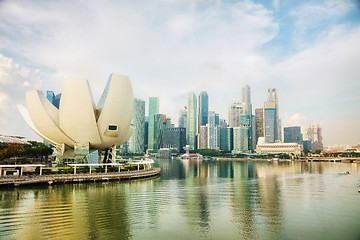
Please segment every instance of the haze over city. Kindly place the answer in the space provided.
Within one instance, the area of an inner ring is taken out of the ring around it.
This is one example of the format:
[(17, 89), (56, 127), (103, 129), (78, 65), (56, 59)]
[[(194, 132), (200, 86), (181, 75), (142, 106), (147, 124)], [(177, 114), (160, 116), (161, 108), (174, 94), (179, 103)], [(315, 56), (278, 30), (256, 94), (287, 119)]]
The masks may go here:
[(93, 1), (61, 2), (37, 1), (1, 1), (0, 6), (0, 134), (25, 136), (30, 139), (39, 139), (25, 124), (16, 109), (16, 104), (25, 104), (25, 91), (34, 89), (49, 90), (59, 93), (67, 77), (88, 78), (96, 104), (111, 72), (128, 75), (132, 82), (135, 97), (143, 99), (148, 103), (148, 97), (159, 97), (161, 113), (168, 115), (177, 125), (178, 113), (187, 103), (187, 94), (193, 91), (198, 94), (202, 91), (208, 91), (210, 110), (217, 111), (224, 120), (228, 118), (228, 105), (233, 101), (241, 101), (241, 87), (246, 84), (250, 86), (253, 109), (263, 107), (268, 88), (277, 88), (282, 127), (298, 125), (304, 127), (310, 124), (320, 124), (323, 130), (324, 145), (333, 144), (357, 145), (360, 141), (360, 113), (358, 105), (360, 101), (360, 73), (358, 69), (360, 65), (360, 5), (358, 1), (177, 1), (164, 0), (160, 1), (119, 1), (97, 2)]

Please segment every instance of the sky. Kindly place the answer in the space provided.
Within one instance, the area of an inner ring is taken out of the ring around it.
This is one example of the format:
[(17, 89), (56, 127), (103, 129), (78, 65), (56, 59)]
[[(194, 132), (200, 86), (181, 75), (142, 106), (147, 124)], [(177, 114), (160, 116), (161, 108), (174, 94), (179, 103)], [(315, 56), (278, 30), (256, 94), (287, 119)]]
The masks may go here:
[(241, 88), (246, 84), (250, 85), (253, 109), (263, 107), (268, 88), (277, 88), (280, 118), (283, 126), (301, 126), (303, 130), (309, 124), (318, 124), (322, 127), (324, 145), (344, 144), (355, 145), (360, 143), (360, 1), (334, 0), (263, 1), (257, 0), (232, 1), (210, 0), (97, 1), (13, 1), (1, 0), (0, 5), (0, 134), (25, 136), (29, 139), (40, 140), (25, 123), (16, 109), (17, 104), (25, 104), (25, 92), (32, 89), (52, 90), (56, 93), (61, 92), (65, 80), (69, 77), (88, 79), (94, 99), (97, 103), (111, 73), (117, 73), (129, 76), (133, 86), (134, 97), (148, 101), (148, 97), (159, 97), (160, 113), (167, 114), (177, 126), (179, 112), (187, 103), (187, 96), (191, 91), (198, 95), (202, 91), (208, 91), (210, 110), (220, 113), (220, 118), (228, 120), (228, 105), (234, 101), (241, 101)]

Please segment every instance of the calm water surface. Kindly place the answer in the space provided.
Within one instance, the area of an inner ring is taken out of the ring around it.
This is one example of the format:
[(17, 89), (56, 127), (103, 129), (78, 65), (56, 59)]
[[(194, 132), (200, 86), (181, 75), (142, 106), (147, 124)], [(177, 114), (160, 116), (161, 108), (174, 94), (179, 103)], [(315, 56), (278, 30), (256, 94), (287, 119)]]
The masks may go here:
[[(62, 185), (8, 189), (0, 189), (0, 239), (360, 239), (360, 196), (358, 192), (360, 181), (360, 164), (328, 163), (257, 162), (206, 161), (158, 159), (156, 164), (162, 168), (161, 177), (143, 180), (124, 182), (68, 184)], [(350, 170), (350, 175), (340, 174)]]

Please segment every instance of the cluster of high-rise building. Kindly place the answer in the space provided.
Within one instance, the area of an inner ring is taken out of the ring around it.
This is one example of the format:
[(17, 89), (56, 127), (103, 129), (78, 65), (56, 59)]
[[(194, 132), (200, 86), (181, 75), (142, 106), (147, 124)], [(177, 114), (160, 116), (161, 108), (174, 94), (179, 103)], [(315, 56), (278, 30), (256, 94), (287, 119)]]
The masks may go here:
[[(281, 122), (279, 115), (278, 96), (275, 88), (268, 89), (267, 98), (263, 106), (254, 110), (251, 101), (251, 93), (249, 85), (244, 85), (241, 90), (241, 101), (235, 101), (230, 103), (228, 107), (228, 122), (224, 119), (220, 118), (219, 114), (214, 111), (210, 110), (209, 101), (209, 97), (206, 91), (201, 91), (198, 97), (194, 92), (189, 93), (186, 106), (179, 113), (178, 123), (176, 127), (165, 114), (159, 113), (159, 97), (150, 97), (148, 103), (148, 112), (147, 117), (145, 111), (145, 100), (134, 98), (132, 126), (135, 130), (134, 133), (120, 148), (122, 152), (141, 153), (148, 151), (156, 153), (162, 148), (167, 148), (179, 152), (183, 152), (186, 145), (192, 150), (201, 149), (213, 149), (236, 154), (241, 153), (264, 152), (256, 149), (268, 149), (272, 147), (278, 148), (283, 143), (295, 143), (302, 146), (306, 149), (312, 150), (314, 143), (321, 142), (322, 139), (320, 127), (310, 126), (307, 130), (307, 140), (303, 140), (303, 136), (299, 126), (291, 127), (285, 127), (282, 134)], [(59, 101), (61, 94), (56, 95), (51, 91), (47, 91), (47, 97), (55, 106)], [(283, 148), (289, 147), (285, 144)]]
[(236, 101), (229, 104), (228, 111), (228, 122), (224, 119), (220, 118), (219, 114), (214, 111), (210, 110), (209, 101), (209, 97), (206, 91), (201, 91), (198, 97), (194, 92), (189, 93), (186, 106), (179, 113), (178, 125), (176, 127), (165, 114), (159, 113), (159, 99), (156, 97), (149, 97), (148, 115), (145, 117), (145, 101), (138, 99), (134, 99), (134, 108), (133, 125), (136, 129), (134, 134), (123, 146), (124, 151), (135, 152), (156, 152), (162, 148), (168, 148), (183, 152), (183, 149), (187, 144), (191, 150), (202, 149), (214, 149), (226, 152), (239, 153), (250, 153), (255, 151), (258, 142), (265, 143), (277, 143), (282, 141), (281, 122), (279, 118), (279, 111), (277, 94), (276, 89), (272, 88), (268, 90), (268, 95), (263, 107), (255, 109), (255, 116), (253, 113), (253, 108), (251, 102), (251, 93), (249, 85), (244, 85), (241, 91), (241, 101)]

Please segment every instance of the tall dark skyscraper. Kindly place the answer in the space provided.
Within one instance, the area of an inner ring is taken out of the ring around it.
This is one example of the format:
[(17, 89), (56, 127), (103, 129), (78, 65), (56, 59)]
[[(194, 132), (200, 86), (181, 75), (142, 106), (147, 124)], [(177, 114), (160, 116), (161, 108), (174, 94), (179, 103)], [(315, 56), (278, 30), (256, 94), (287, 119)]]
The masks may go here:
[(167, 148), (176, 148), (178, 152), (182, 152), (184, 151), (183, 148), (185, 147), (186, 143), (186, 129), (182, 127), (173, 127), (169, 128), (164, 128), (162, 131), (162, 147)]
[(206, 91), (202, 91), (199, 96), (199, 109), (198, 128), (200, 131), (200, 126), (205, 126), (208, 122), (208, 110), (209, 106), (208, 101), (208, 95)]
[(279, 128), (280, 123), (278, 111), (278, 102), (277, 93), (275, 88), (271, 88), (269, 89), (268, 90), (268, 95), (267, 100), (264, 104), (264, 119), (265, 127), (264, 125), (265, 137), (265, 142), (268, 143), (274, 143), (278, 140), (281, 140), (281, 136), (278, 135), (282, 132)]
[(263, 115), (264, 113), (264, 109), (262, 108), (258, 108), (256, 109), (255, 110), (256, 128), (256, 145), (258, 141), (259, 136), (260, 137), (264, 137), (264, 125), (263, 121), (264, 121)]
[(284, 143), (297, 143), (301, 145), (303, 144), (303, 136), (301, 133), (301, 129), (299, 126), (295, 126), (293, 127), (285, 127), (284, 130)]
[(155, 130), (155, 115), (159, 113), (159, 99), (156, 97), (150, 97), (149, 100), (149, 111), (148, 118), (149, 116), (148, 122), (149, 120), (148, 127), (148, 149), (154, 149)]

